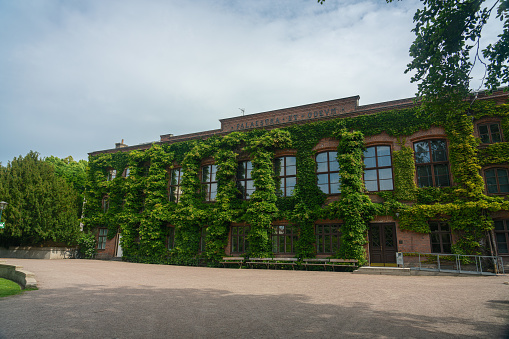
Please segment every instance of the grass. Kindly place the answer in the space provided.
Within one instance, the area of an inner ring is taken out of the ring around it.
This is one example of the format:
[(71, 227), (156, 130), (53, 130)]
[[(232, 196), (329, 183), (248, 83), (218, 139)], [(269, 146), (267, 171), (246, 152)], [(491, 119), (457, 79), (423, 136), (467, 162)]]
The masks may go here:
[(18, 284), (12, 281), (2, 278), (0, 278), (0, 298), (12, 295), (20, 294), (24, 292)]

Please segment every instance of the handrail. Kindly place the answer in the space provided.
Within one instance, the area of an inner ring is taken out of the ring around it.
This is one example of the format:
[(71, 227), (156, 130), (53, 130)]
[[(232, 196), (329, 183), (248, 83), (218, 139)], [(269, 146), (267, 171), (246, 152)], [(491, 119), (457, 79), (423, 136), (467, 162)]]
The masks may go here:
[(398, 252), (398, 265), (405, 268), (410, 268), (416, 270), (422, 270), (444, 272), (453, 272), (471, 274), (491, 275), (500, 274), (505, 274), (503, 262), (503, 258), (499, 256), (466, 255), (454, 254), (432, 253), (409, 252)]

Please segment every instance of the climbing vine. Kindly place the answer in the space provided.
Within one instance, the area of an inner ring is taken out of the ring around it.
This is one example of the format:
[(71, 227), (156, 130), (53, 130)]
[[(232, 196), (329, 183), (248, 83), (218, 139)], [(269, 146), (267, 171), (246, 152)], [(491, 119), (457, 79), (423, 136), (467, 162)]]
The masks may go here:
[[(504, 132), (509, 132), (509, 106), (484, 101), (460, 108), (453, 114), (425, 115), (416, 108), (389, 111), (349, 118), (340, 118), (270, 130), (254, 130), (171, 144), (154, 144), (149, 150), (100, 154), (89, 158), (86, 215), (86, 226), (92, 230), (107, 226), (109, 239), (121, 232), (124, 258), (136, 261), (182, 264), (196, 264), (203, 258), (211, 264), (217, 263), (224, 254), (227, 245), (230, 225), (236, 223), (250, 226), (248, 256), (272, 256), (271, 231), (274, 220), (287, 220), (298, 229), (299, 236), (295, 248), (297, 257), (307, 258), (316, 256), (314, 226), (317, 219), (341, 220), (341, 245), (336, 257), (357, 259), (364, 263), (368, 223), (377, 215), (390, 215), (399, 220), (399, 229), (429, 234), (428, 220), (433, 219), (447, 220), (454, 231), (461, 235), (454, 248), (455, 253), (477, 253), (481, 250), (480, 241), (493, 224), (489, 216), (493, 212), (509, 209), (509, 203), (501, 197), (485, 196), (480, 167), (492, 164), (507, 164), (509, 160), (509, 143), (502, 142), (479, 149), (477, 140), (473, 135), (473, 119), (480, 119), (485, 116), (500, 117)], [(415, 184), (415, 169), (413, 149), (407, 146), (407, 136), (435, 126), (444, 126), (449, 142), (449, 160), (455, 186), (446, 188), (417, 188)], [(399, 146), (393, 153), (394, 191), (378, 193), (381, 202), (373, 203), (362, 182), (364, 137), (383, 133), (396, 138)], [(325, 137), (338, 140), (338, 161), (340, 165), (341, 193), (339, 198), (327, 204), (327, 196), (317, 187), (314, 148)], [(281, 197), (273, 159), (277, 150), (295, 149), (297, 165), (297, 184), (291, 197)], [(249, 200), (243, 200), (235, 181), (240, 156), (251, 159), (253, 165), (252, 176), (256, 189)], [(206, 202), (200, 176), (202, 164), (206, 158), (217, 165), (217, 194), (214, 202)], [(168, 200), (169, 171), (177, 166), (184, 172), (181, 184), (182, 194), (178, 203)], [(171, 226), (174, 230), (174, 247), (166, 246)], [(116, 169), (117, 176), (108, 181), (108, 172)], [(109, 208), (104, 209), (104, 199), (108, 200)], [(130, 175), (121, 176), (127, 170)]]

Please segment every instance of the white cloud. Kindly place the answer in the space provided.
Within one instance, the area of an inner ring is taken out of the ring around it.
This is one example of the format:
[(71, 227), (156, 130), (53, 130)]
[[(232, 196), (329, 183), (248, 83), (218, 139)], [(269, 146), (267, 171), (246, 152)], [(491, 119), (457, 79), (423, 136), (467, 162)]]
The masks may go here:
[(389, 4), (378, 1), (327, 1), (323, 7), (311, 1), (197, 1), (187, 2), (165, 1), (47, 1), (0, 2), (0, 30), (7, 33), (0, 33), (0, 74), (7, 74), (0, 86), (1, 133), (0, 138), (0, 160), (4, 165), (15, 156), (35, 150), (46, 156), (85, 158), (87, 152), (110, 148), (123, 138), (128, 145), (157, 140), (160, 134), (184, 134), (219, 128), (219, 119), (240, 115), (238, 108), (245, 108), (248, 114), (360, 94), (362, 104), (409, 97), (415, 93), (415, 87), (403, 72), (409, 60), (408, 49), (412, 40), (412, 17), (418, 0)]

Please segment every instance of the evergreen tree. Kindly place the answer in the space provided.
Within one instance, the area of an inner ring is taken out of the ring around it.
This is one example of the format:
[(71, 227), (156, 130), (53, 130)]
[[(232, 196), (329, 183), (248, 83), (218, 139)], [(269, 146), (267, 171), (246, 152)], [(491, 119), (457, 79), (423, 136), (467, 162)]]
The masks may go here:
[(11, 245), (40, 245), (51, 241), (56, 242), (70, 244), (75, 242), (79, 233), (79, 224), (77, 216), (77, 199), (78, 193), (62, 178), (57, 176), (54, 168), (51, 164), (40, 159), (38, 153), (31, 151), (25, 157), (21, 156), (8, 163), (7, 167), (0, 167), (0, 199), (9, 203), (8, 207), (3, 211), (2, 219), (6, 224), (5, 229), (0, 230), (0, 245), (6, 246)]

